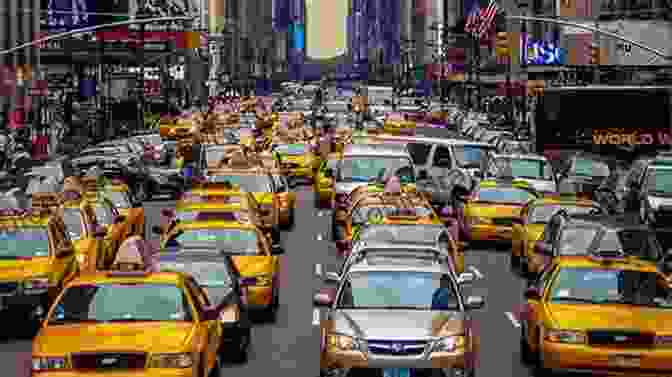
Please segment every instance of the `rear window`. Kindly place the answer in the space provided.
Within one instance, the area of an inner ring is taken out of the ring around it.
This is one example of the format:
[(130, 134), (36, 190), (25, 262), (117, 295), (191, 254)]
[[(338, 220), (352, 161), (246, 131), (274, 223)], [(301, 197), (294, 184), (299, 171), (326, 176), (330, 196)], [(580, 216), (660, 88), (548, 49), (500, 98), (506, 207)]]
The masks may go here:
[(523, 204), (536, 197), (530, 192), (521, 189), (513, 188), (483, 188), (478, 191), (477, 200), (480, 201), (494, 203), (508, 203)]
[(412, 143), (408, 143), (408, 149), (414, 164), (417, 165), (422, 165), (426, 163), (428, 159), (431, 148), (431, 145), (426, 144)]

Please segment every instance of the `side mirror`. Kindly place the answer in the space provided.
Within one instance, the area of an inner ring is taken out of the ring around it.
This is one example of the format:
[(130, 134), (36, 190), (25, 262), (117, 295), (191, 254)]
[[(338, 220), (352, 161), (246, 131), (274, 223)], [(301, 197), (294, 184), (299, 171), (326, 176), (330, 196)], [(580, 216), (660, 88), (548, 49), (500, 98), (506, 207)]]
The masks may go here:
[(63, 258), (71, 256), (74, 254), (74, 250), (72, 246), (68, 245), (64, 245), (66, 246), (61, 246), (56, 252), (56, 257), (59, 258)]
[(214, 321), (219, 319), (219, 312), (214, 306), (210, 306), (205, 308), (204, 308), (202, 321)]
[(537, 241), (534, 248), (535, 252), (541, 255), (550, 256), (552, 256), (552, 250), (549, 244), (542, 241)]
[(325, 282), (336, 283), (340, 282), (341, 279), (340, 278), (339, 274), (334, 272), (326, 272), (325, 275)]
[(524, 295), (526, 299), (533, 300), (539, 300), (541, 297), (540, 293), (538, 289), (533, 287), (531, 287), (526, 289)]
[(320, 307), (331, 306), (334, 301), (334, 294), (335, 292), (333, 288), (323, 288), (315, 295), (313, 301), (314, 305)]
[(101, 225), (97, 225), (94, 229), (94, 237), (97, 238), (102, 238), (106, 236), (107, 234), (107, 229)]
[(332, 178), (334, 177), (334, 173), (333, 169), (329, 168), (326, 168), (324, 172), (324, 176), (327, 178)]
[(428, 180), (429, 178), (428, 172), (425, 170), (421, 170), (418, 175), (418, 180)]
[(163, 230), (160, 226), (156, 225), (153, 225), (151, 229), (152, 233), (156, 235), (161, 235), (163, 234)]
[(116, 224), (122, 223), (126, 221), (126, 217), (122, 215), (119, 215), (115, 217), (114, 222)]
[(162, 216), (166, 217), (171, 218), (175, 217), (175, 211), (171, 209), (162, 209), (161, 212)]
[(469, 296), (466, 301), (465, 305), (465, 309), (470, 310), (475, 310), (482, 309), (485, 305), (485, 301), (483, 297), (479, 296)]
[(465, 273), (461, 273), (458, 277), (458, 283), (462, 285), (472, 284), (475, 280), (475, 276), (473, 273), (463, 272)]
[(285, 253), (285, 252), (284, 248), (278, 245), (274, 245), (272, 248), (271, 253), (271, 255), (280, 255)]

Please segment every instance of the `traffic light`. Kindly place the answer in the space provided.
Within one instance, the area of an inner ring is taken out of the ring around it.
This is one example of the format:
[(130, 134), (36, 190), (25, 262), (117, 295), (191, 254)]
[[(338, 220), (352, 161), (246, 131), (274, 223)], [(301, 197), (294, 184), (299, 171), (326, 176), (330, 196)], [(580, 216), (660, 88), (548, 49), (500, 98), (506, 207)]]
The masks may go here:
[(507, 32), (498, 32), (496, 36), (496, 57), (508, 57), (510, 52), (509, 39)]
[(593, 65), (600, 65), (601, 50), (600, 49), (599, 45), (593, 43), (593, 44), (590, 45), (590, 63)]

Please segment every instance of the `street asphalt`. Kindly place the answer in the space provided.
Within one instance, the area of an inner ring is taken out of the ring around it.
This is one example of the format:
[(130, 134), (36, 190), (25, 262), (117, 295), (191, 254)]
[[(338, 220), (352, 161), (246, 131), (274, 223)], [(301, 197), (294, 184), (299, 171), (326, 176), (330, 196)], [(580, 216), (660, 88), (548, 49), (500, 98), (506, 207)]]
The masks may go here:
[[(328, 211), (317, 211), (313, 204), (310, 188), (299, 188), (295, 228), (284, 235), (284, 245), (287, 252), (282, 258), (280, 309), (277, 322), (273, 324), (255, 324), (249, 360), (245, 365), (224, 365), (220, 376), (244, 376), (289, 375), (297, 377), (317, 377), (319, 368), (319, 331), (315, 321), (315, 315), (311, 297), (324, 284), (316, 277), (316, 270), (335, 271), (339, 261), (329, 235), (331, 215)], [(466, 290), (465, 295), (480, 295), (486, 298), (486, 308), (474, 313), (481, 339), (480, 362), (476, 373), (478, 377), (514, 376), (519, 377), (532, 376), (531, 372), (521, 364), (519, 354), (519, 331), (518, 312), (522, 302), (523, 281), (510, 272), (508, 250), (487, 249), (467, 250), (467, 266), (471, 266), (473, 274), (484, 277)], [(2, 376), (29, 377), (31, 344), (29, 332), (12, 330), (21, 327), (12, 325), (20, 322), (19, 318), (3, 318), (3, 335), (0, 341), (0, 365), (6, 368)], [(152, 202), (145, 205), (147, 220), (147, 234), (151, 234), (151, 226), (159, 223), (161, 209), (173, 206), (175, 202)]]

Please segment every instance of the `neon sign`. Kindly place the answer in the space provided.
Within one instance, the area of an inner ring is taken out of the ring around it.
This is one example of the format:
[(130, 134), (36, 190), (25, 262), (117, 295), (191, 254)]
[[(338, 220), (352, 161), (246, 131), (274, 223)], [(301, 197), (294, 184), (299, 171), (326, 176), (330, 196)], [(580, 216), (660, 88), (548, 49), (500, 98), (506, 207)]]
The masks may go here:
[(553, 42), (528, 40), (526, 44), (526, 48), (523, 49), (523, 61), (529, 65), (561, 65), (565, 63), (565, 50), (559, 47)]

